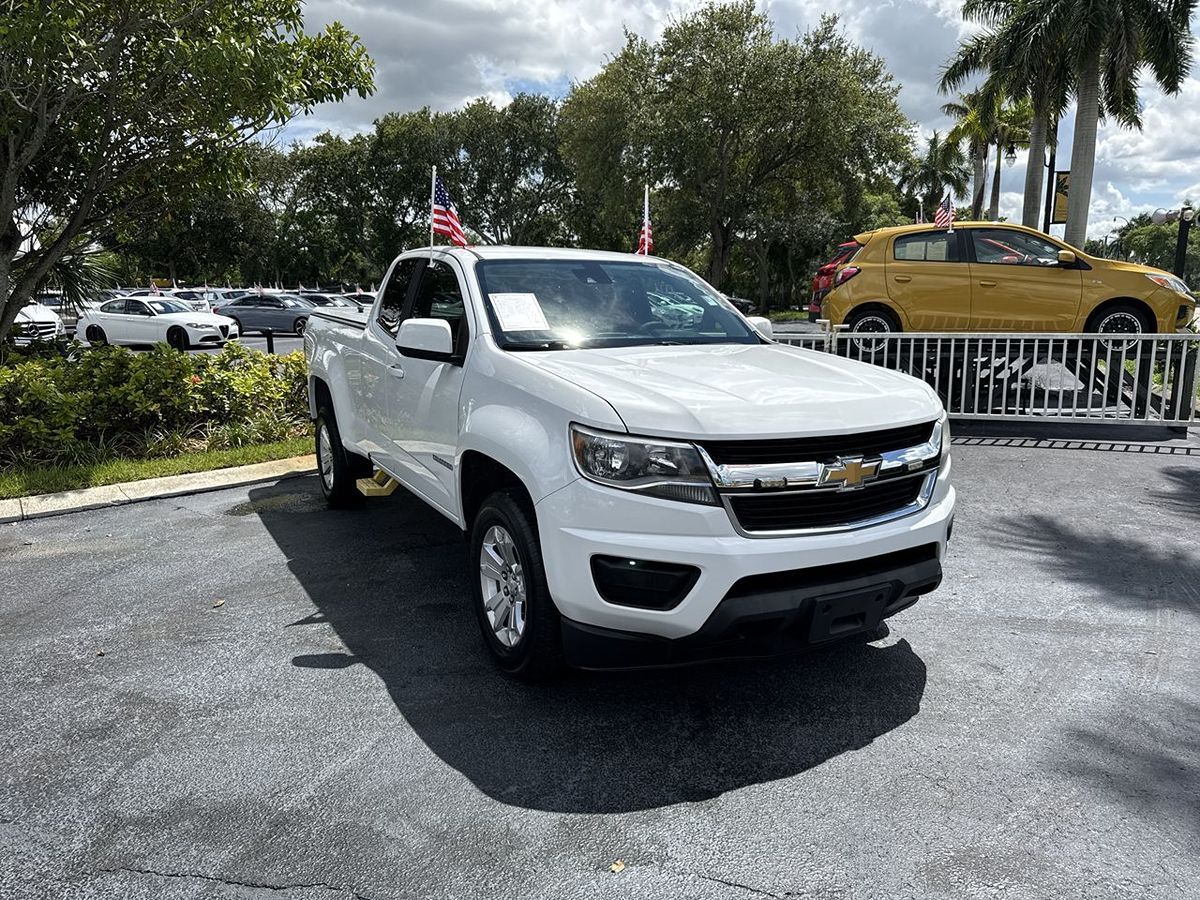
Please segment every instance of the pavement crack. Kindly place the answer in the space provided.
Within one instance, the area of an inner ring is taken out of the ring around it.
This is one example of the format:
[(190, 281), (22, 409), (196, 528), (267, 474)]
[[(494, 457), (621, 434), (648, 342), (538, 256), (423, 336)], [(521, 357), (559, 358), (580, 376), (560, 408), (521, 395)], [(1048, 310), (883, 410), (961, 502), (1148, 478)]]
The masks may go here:
[(101, 873), (112, 874), (121, 872), (170, 879), (183, 879), (198, 880), (226, 885), (232, 887), (241, 887), (278, 892), (307, 889), (323, 889), (331, 892), (347, 894), (357, 900), (375, 900), (350, 887), (322, 882), (279, 884), (249, 881), (191, 872), (174, 872), (125, 866), (99, 868)]
[(704, 880), (723, 885), (729, 887), (744, 890), (756, 896), (770, 897), (774, 900), (784, 900), (786, 895), (776, 894), (775, 893), (740, 883), (701, 873), (693, 873), (698, 877)]

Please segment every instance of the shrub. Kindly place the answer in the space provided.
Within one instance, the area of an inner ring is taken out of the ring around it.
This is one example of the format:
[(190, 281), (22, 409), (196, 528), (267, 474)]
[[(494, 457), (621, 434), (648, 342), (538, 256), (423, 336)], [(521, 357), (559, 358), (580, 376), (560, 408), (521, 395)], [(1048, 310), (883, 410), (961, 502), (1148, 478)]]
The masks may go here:
[(94, 462), (115, 457), (158, 458), (196, 450), (233, 448), (297, 437), (308, 428), (306, 364), (300, 352), (274, 357), (232, 343), (218, 355), (188, 355), (161, 345), (140, 355), (118, 347), (95, 348), (77, 357), (10, 355), (0, 367), (0, 465)]

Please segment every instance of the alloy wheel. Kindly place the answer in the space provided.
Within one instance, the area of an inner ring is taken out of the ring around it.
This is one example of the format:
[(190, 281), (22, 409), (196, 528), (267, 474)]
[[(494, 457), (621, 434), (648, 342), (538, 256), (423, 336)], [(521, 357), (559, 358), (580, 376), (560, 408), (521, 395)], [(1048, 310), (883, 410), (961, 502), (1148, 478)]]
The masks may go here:
[(333, 449), (331, 436), (327, 424), (322, 421), (319, 428), (318, 439), (318, 463), (321, 477), (326, 491), (332, 491), (334, 478)]
[(516, 546), (511, 535), (503, 526), (493, 525), (487, 531), (481, 545), (479, 565), (485, 615), (495, 637), (502, 646), (511, 649), (517, 645), (524, 634), (526, 623), (526, 583)]

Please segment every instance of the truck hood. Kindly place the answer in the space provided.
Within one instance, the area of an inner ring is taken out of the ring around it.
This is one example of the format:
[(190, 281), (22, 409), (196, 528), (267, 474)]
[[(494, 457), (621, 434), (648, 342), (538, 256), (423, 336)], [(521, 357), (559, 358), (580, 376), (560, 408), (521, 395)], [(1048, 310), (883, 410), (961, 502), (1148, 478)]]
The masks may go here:
[(744, 438), (846, 433), (900, 426), (928, 420), (941, 414), (942, 406), (932, 390), (916, 378), (821, 352), (774, 344), (762, 345), (654, 346), (521, 353), (527, 362), (608, 400), (632, 433), (670, 437)]

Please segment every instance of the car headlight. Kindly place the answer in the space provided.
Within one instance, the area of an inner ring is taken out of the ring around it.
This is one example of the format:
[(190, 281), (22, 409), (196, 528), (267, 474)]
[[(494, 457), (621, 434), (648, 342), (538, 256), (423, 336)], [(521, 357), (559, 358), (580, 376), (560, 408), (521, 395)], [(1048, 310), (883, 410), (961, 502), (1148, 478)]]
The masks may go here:
[(1185, 283), (1180, 279), (1172, 275), (1152, 273), (1144, 273), (1146, 277), (1158, 285), (1167, 289), (1187, 296), (1191, 296), (1191, 292)]
[(571, 431), (573, 453), (578, 471), (587, 479), (608, 486), (666, 499), (711, 505), (719, 504), (708, 470), (695, 447), (688, 443), (648, 439), (595, 431), (573, 424)]
[(205, 323), (198, 323), (188, 322), (185, 327), (196, 329), (207, 329), (213, 327), (209, 324)]

